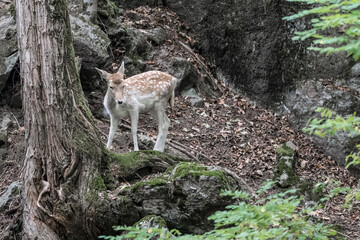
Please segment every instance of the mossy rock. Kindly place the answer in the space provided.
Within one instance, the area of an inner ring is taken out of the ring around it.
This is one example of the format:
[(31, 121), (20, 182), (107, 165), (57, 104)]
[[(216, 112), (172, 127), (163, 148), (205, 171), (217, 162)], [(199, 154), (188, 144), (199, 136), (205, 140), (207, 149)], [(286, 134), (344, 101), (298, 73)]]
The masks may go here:
[(224, 189), (228, 189), (231, 188), (230, 184), (232, 181), (229, 176), (225, 175), (227, 174), (221, 170), (220, 170), (215, 167), (210, 167), (202, 165), (196, 163), (186, 162), (182, 162), (168, 170), (172, 179), (181, 178), (188, 176), (192, 176), (193, 177), (198, 178), (201, 176), (214, 177), (219, 180), (219, 182), (223, 184)]
[(297, 174), (296, 175), (295, 167), (297, 160), (297, 154), (294, 148), (287, 146), (291, 144), (286, 143), (279, 147), (275, 150), (277, 154), (277, 163), (276, 168), (274, 174), (273, 181), (277, 181), (278, 185), (285, 188), (289, 187), (294, 186), (299, 182), (299, 178)]
[(122, 173), (120, 177), (126, 178), (134, 174), (141, 169), (146, 168), (150, 168), (150, 172), (163, 172), (171, 166), (175, 165), (178, 161), (187, 161), (187, 160), (173, 156), (162, 153), (157, 151), (149, 150), (144, 150), (140, 151), (136, 151), (123, 154), (116, 154), (112, 152), (108, 152), (113, 162), (109, 164), (114, 164), (121, 168)]

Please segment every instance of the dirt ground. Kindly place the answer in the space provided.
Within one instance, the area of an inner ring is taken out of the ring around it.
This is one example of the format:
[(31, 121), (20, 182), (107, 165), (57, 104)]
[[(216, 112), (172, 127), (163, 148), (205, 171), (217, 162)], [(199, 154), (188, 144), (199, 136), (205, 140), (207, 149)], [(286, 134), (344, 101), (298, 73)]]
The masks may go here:
[[(296, 172), (302, 178), (314, 183), (331, 179), (340, 181), (342, 186), (356, 187), (359, 181), (347, 171), (337, 165), (335, 161), (318, 149), (307, 136), (291, 127), (286, 116), (280, 116), (272, 112), (252, 104), (242, 96), (221, 84), (222, 91), (217, 90), (217, 97), (208, 97), (200, 95), (204, 100), (203, 107), (192, 107), (189, 98), (178, 95), (175, 100), (175, 111), (169, 115), (171, 123), (167, 140), (169, 145), (173, 144), (181, 148), (188, 158), (209, 165), (217, 165), (231, 169), (244, 179), (255, 192), (262, 182), (272, 177), (276, 163), (276, 156), (275, 149), (282, 144), (290, 140), (295, 146), (299, 157)], [(6, 145), (7, 149), (7, 154), (4, 159), (0, 159), (0, 196), (4, 193), (10, 184), (15, 181), (20, 181), (22, 163), (25, 153), (24, 132), (21, 108), (11, 108), (3, 104), (0, 108), (0, 117), (11, 116), (12, 124), (10, 128)], [(348, 239), (360, 239), (360, 204), (355, 204), (352, 210), (347, 210), (340, 207), (344, 202), (345, 196), (341, 195), (328, 202), (325, 209), (318, 210), (315, 214), (318, 219), (326, 223), (339, 225)], [(17, 195), (11, 199), (0, 214), (0, 233), (15, 232), (21, 228), (21, 215), (22, 207), (20, 197)], [(115, 138), (113, 150), (119, 153), (131, 151), (132, 147), (132, 142), (129, 136), (128, 122), (124, 121)], [(157, 135), (157, 124), (148, 116), (143, 115), (140, 119), (139, 126), (141, 132), (153, 138)], [(102, 133), (104, 143), (106, 142), (109, 125), (107, 118), (98, 116), (95, 120), (99, 129)], [(92, 97), (104, 94), (99, 90), (98, 95), (88, 95), (89, 101), (93, 108), (101, 108), (102, 97)], [(171, 48), (171, 52), (176, 52), (177, 47)], [(11, 239), (16, 239), (16, 235), (10, 235)], [(159, 13), (146, 12), (146, 15)], [(140, 148), (145, 146), (140, 144)]]

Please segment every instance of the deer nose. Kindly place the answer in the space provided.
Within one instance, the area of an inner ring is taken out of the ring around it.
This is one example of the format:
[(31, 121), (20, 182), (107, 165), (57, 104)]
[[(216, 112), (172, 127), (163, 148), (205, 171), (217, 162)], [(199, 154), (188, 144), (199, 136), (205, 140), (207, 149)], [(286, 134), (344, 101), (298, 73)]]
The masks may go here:
[(118, 100), (117, 102), (118, 104), (122, 104), (124, 102), (122, 100)]

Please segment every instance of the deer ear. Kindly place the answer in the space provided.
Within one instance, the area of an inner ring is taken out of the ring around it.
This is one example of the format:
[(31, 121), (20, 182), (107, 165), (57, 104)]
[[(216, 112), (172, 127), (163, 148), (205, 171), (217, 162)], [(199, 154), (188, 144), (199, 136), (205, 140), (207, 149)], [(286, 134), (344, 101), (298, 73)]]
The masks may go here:
[(122, 73), (120, 74), (124, 75), (125, 69), (124, 65), (124, 61), (123, 61), (118, 71), (118, 73)]
[(101, 76), (101, 78), (107, 80), (108, 73), (106, 71), (99, 69), (95, 67), (95, 68)]

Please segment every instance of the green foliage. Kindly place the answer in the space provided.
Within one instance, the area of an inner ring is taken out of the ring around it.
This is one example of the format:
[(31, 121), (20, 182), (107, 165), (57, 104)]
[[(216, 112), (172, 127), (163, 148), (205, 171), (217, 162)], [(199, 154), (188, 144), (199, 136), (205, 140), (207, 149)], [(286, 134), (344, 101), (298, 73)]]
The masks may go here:
[[(319, 118), (309, 119), (309, 120), (305, 128), (303, 128), (303, 131), (311, 135), (313, 134), (322, 137), (329, 135), (333, 135), (339, 131), (343, 131), (349, 134), (350, 137), (354, 137), (360, 135), (360, 118), (356, 116), (356, 113), (345, 118), (334, 114), (331, 110), (322, 107), (318, 107), (315, 111), (320, 113), (322, 118), (318, 119)], [(346, 168), (352, 165), (360, 164), (360, 158), (359, 151), (350, 153), (346, 158), (347, 165)], [(355, 147), (360, 151), (360, 143)]]
[[(164, 229), (148, 228), (150, 229), (141, 229), (138, 227), (115, 227), (116, 230), (126, 231), (122, 236), (102, 236), (101, 238), (114, 240), (125, 239), (184, 239), (188, 240), (195, 239), (274, 239), (329, 239), (329, 237), (335, 235), (335, 231), (323, 224), (309, 221), (308, 216), (315, 208), (304, 208), (300, 206), (301, 198), (296, 196), (297, 189), (293, 189), (280, 193), (276, 194), (257, 200), (253, 199), (248, 193), (240, 191), (226, 191), (221, 194), (237, 199), (238, 204), (227, 206), (226, 210), (217, 212), (208, 218), (214, 221), (215, 225), (214, 230), (201, 235), (181, 235), (177, 230), (168, 231)], [(274, 182), (266, 182), (263, 186), (257, 193), (262, 195), (273, 186)], [(255, 203), (247, 203), (252, 201)]]
[(324, 182), (320, 182), (316, 184), (315, 185), (313, 191), (318, 193), (318, 192), (326, 194), (324, 196), (324, 197), (320, 199), (320, 202), (325, 203), (325, 207), (326, 206), (329, 200), (338, 195), (343, 194), (349, 193), (352, 190), (348, 187), (342, 187), (340, 186), (341, 182), (340, 181), (336, 181), (332, 179), (329, 180)]
[(346, 51), (348, 55), (352, 55), (355, 60), (359, 60), (360, 54), (360, 0), (286, 0), (290, 2), (298, 2), (310, 4), (312, 8), (308, 10), (301, 11), (296, 14), (283, 18), (286, 20), (292, 20), (308, 16), (312, 17), (311, 20), (311, 29), (300, 32), (295, 32), (296, 36), (292, 40), (304, 40), (310, 38), (314, 38), (313, 42), (317, 47), (310, 47), (309, 49), (328, 54), (341, 51)]
[(347, 194), (345, 198), (345, 202), (343, 207), (348, 209), (352, 209), (353, 205), (357, 203), (360, 203), (360, 183), (357, 187), (357, 188), (352, 189), (349, 194)]

